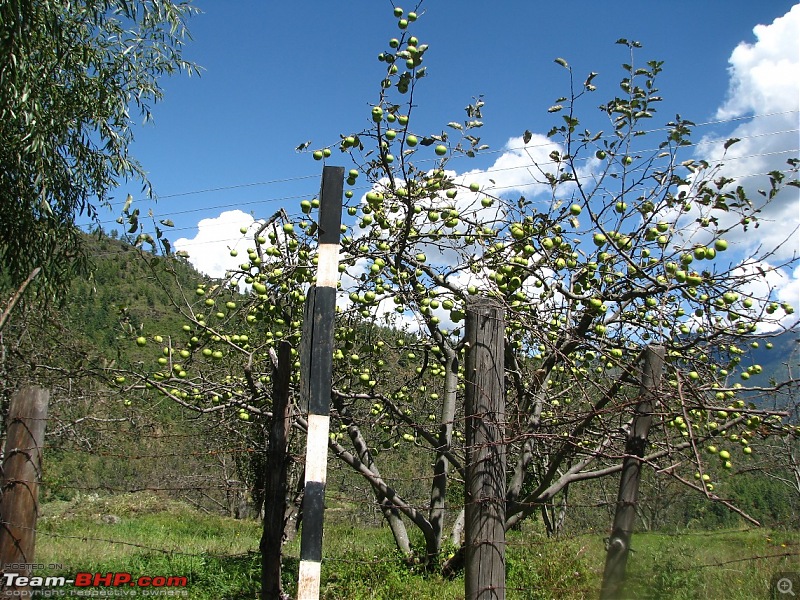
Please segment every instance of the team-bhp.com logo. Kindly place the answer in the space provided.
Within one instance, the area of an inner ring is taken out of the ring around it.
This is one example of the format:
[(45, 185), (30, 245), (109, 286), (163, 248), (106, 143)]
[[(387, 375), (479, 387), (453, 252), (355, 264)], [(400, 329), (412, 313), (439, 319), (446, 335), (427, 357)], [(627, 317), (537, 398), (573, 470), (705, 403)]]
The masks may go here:
[[(134, 577), (130, 572), (116, 572), (100, 573), (78, 572), (73, 579), (60, 576), (28, 576), (15, 573), (2, 573), (3, 590), (20, 590), (20, 597), (24, 595), (41, 597), (49, 594), (42, 594), (46, 590), (55, 591), (70, 587), (79, 588), (69, 595), (80, 596), (96, 596), (149, 595), (181, 595), (176, 588), (185, 588), (188, 582), (186, 576), (142, 576)], [(100, 588), (114, 588), (118, 592), (128, 588), (132, 594), (110, 593), (100, 593)], [(174, 593), (164, 594), (169, 589)]]

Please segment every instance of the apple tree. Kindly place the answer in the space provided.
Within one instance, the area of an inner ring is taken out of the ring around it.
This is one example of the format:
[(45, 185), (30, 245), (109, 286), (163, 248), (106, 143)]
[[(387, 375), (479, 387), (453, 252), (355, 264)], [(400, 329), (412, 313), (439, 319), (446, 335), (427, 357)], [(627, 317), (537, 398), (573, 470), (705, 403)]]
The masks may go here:
[[(466, 107), (467, 118), (435, 133), (416, 131), (413, 92), (426, 73), (423, 61), (428, 47), (410, 33), (410, 20), (399, 14), (399, 34), (377, 58), (386, 66), (380, 93), (370, 112), (371, 126), (313, 153), (318, 160), (337, 149), (350, 154), (355, 165), (348, 184), (365, 175), (371, 187), (360, 199), (354, 196), (347, 213), (355, 219), (343, 241), (344, 283), (350, 300), (339, 337), (346, 340), (357, 323), (381, 321), (410, 333), (391, 343), (350, 343), (334, 358), (346, 368), (337, 381), (334, 403), (356, 451), (335, 450), (370, 482), (403, 550), (403, 524), (392, 521), (399, 511), (423, 532), (427, 557), (441, 551), (451, 469), (463, 472), (463, 445), (459, 441), (463, 384), (461, 326), (470, 295), (489, 295), (504, 302), (508, 322), (505, 357), (511, 410), (506, 433), (512, 458), (507, 502), (507, 526), (514, 526), (576, 482), (618, 472), (639, 378), (639, 359), (645, 344), (666, 345), (668, 362), (653, 442), (644, 460), (655, 469), (716, 500), (710, 473), (750, 454), (750, 439), (783, 428), (781, 411), (760, 410), (742, 384), (762, 367), (747, 362), (747, 349), (758, 342), (759, 326), (779, 327), (794, 307), (776, 304), (772, 290), (758, 292), (753, 284), (796, 263), (793, 259), (771, 265), (772, 247), (736, 261), (727, 258), (729, 233), (756, 229), (760, 212), (788, 185), (795, 185), (796, 161), (766, 177), (767, 188), (751, 200), (745, 188), (721, 174), (721, 165), (687, 157), (693, 123), (678, 116), (660, 130), (648, 131), (660, 100), (656, 85), (662, 66), (657, 60), (637, 65), (639, 43), (619, 40), (631, 55), (619, 86), (623, 93), (602, 105), (609, 132), (582, 129), (578, 112), (596, 90), (594, 72), (577, 86), (566, 60), (555, 61), (568, 71), (570, 92), (548, 110), (560, 120), (545, 137), (525, 132), (516, 151), (526, 157), (535, 199), (507, 196), (487, 176), (476, 182), (447, 169), (451, 159), (481, 152), (482, 99)], [(387, 485), (377, 466), (377, 451), (386, 445), (386, 431), (397, 431), (434, 455), (428, 507), (424, 512)], [(419, 361), (406, 377), (387, 357)], [(713, 463), (701, 459), (716, 453)]]
[[(777, 304), (773, 288), (755, 285), (796, 262), (772, 263), (772, 248), (734, 259), (728, 238), (737, 230), (754, 231), (761, 211), (795, 183), (797, 163), (767, 176), (765, 189), (754, 194), (721, 174), (721, 165), (690, 158), (692, 123), (678, 116), (656, 130), (660, 61), (638, 62), (638, 43), (619, 40), (630, 56), (624, 67), (619, 94), (601, 105), (608, 131), (588, 131), (578, 116), (598, 91), (594, 72), (577, 84), (565, 59), (555, 61), (567, 72), (570, 92), (548, 109), (557, 121), (547, 136), (524, 133), (513, 152), (525, 160), (529, 197), (509, 195), (486, 173), (457, 174), (449, 165), (487, 150), (480, 137), (485, 102), (477, 97), (466, 108), (466, 117), (432, 133), (416, 128), (414, 91), (425, 79), (427, 45), (412, 34), (419, 9), (409, 12), (394, 8), (398, 31), (380, 55), (380, 89), (365, 119), (368, 125), (310, 153), (318, 162), (342, 153), (352, 161), (340, 253), (341, 293), (336, 324), (330, 450), (367, 482), (404, 556), (433, 565), (450, 542), (459, 546), (465, 465), (463, 398), (465, 384), (463, 324), (470, 297), (484, 295), (502, 302), (506, 315), (504, 363), (507, 383), (508, 528), (550, 505), (572, 485), (619, 472), (640, 383), (640, 356), (649, 343), (665, 346), (667, 360), (644, 464), (714, 501), (724, 501), (716, 494), (714, 474), (750, 457), (756, 440), (774, 433), (797, 436), (780, 405), (771, 410), (758, 405), (758, 389), (747, 389), (747, 380), (762, 368), (747, 357), (752, 344), (769, 343), (760, 328), (783, 326), (794, 307)], [(244, 420), (243, 432), (270, 414), (269, 370), (277, 340), (289, 340), (297, 357), (305, 291), (314, 280), (314, 199), (309, 198), (294, 217), (280, 213), (262, 223), (244, 262), (222, 282), (209, 282), (177, 302), (187, 321), (184, 334), (165, 347), (157, 370), (141, 372), (141, 381), (191, 410)], [(396, 471), (398, 454), (416, 462), (415, 476), (406, 482)], [(421, 532), (424, 548), (412, 547), (409, 525)], [(791, 388), (793, 380), (768, 386), (773, 393)], [(292, 382), (299, 380), (299, 359), (292, 365)]]

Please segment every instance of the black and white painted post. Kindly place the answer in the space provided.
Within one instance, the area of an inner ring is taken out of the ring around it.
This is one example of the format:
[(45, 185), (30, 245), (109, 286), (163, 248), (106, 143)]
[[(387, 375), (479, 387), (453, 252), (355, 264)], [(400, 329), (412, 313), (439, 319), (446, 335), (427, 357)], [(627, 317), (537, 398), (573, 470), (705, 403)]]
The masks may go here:
[(300, 559), (297, 600), (319, 600), (325, 487), (326, 482), (328, 442), (336, 293), (339, 276), (338, 265), (344, 172), (344, 167), (325, 166), (323, 172), (320, 195), (317, 274), (316, 283), (308, 292), (302, 336), (300, 388), (301, 411), (308, 413), (308, 424)]

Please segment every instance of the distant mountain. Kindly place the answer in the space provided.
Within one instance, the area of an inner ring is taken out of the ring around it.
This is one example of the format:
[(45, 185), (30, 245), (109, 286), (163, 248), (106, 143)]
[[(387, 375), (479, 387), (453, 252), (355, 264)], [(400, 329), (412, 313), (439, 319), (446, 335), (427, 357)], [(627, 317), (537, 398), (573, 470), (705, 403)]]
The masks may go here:
[[(737, 375), (751, 365), (760, 365), (762, 369), (761, 373), (752, 375), (744, 384), (748, 387), (772, 387), (778, 382), (785, 381), (791, 377), (800, 378), (800, 329), (792, 329), (770, 337), (757, 337), (758, 348), (751, 348), (746, 356), (742, 359), (741, 369), (737, 371), (736, 381), (740, 381)], [(800, 396), (796, 388), (790, 389), (783, 389), (778, 400), (778, 405), (785, 406), (787, 402), (796, 406), (800, 401)], [(756, 403), (763, 406), (771, 405), (775, 402), (771, 396), (758, 393)]]
[[(749, 356), (754, 364), (760, 364), (763, 370), (760, 375), (751, 377), (751, 381), (767, 381), (771, 379), (780, 380), (787, 378), (789, 368), (795, 377), (800, 376), (800, 330), (794, 329), (782, 333), (772, 338), (766, 338), (760, 341), (758, 348), (752, 350)], [(771, 342), (772, 348), (768, 349), (766, 344)]]

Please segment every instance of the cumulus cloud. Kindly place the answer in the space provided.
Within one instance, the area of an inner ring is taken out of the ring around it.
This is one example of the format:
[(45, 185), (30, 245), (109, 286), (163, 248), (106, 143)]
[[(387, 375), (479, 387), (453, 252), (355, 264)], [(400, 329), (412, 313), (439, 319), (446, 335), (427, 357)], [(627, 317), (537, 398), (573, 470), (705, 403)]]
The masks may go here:
[[(696, 157), (714, 164), (724, 163), (721, 174), (734, 179), (744, 187), (754, 202), (760, 198), (756, 190), (769, 188), (766, 173), (787, 170), (787, 160), (798, 156), (798, 115), (800, 88), (800, 5), (796, 5), (786, 14), (768, 25), (759, 25), (754, 28), (756, 41), (752, 43), (742, 42), (733, 51), (729, 60), (730, 81), (727, 99), (718, 109), (716, 115), (720, 120), (745, 119), (723, 138), (705, 138), (698, 146)], [(779, 247), (775, 260), (785, 260), (797, 255), (800, 244), (800, 195), (797, 188), (787, 188), (759, 213), (760, 228), (732, 233), (729, 240), (746, 251), (753, 251), (759, 246), (768, 249)], [(728, 137), (741, 139), (726, 151), (723, 144)]]
[[(800, 59), (798, 48), (800, 37), (800, 5), (796, 5), (785, 15), (778, 18), (770, 25), (758, 25), (753, 29), (757, 42), (753, 44), (743, 42), (738, 45), (729, 59), (731, 79), (729, 97), (716, 113), (722, 119), (737, 117), (750, 113), (763, 114), (798, 109), (798, 66)], [(796, 115), (793, 119), (796, 126)]]
[[(800, 194), (796, 188), (786, 188), (767, 204), (757, 190), (770, 188), (766, 173), (787, 170), (787, 160), (798, 157), (798, 116), (800, 88), (800, 5), (796, 5), (786, 14), (767, 25), (757, 25), (754, 29), (755, 43), (742, 42), (733, 51), (729, 59), (730, 80), (727, 98), (717, 111), (716, 116), (719, 120), (740, 119), (739, 124), (724, 137), (706, 137), (697, 147), (696, 158), (723, 165), (719, 174), (736, 180), (736, 185), (741, 185), (758, 208), (758, 227), (732, 229), (726, 236), (732, 247), (744, 255), (764, 256), (761, 271), (768, 273), (761, 282), (752, 281), (745, 291), (764, 298), (768, 293), (775, 300), (797, 306), (800, 301), (800, 266), (791, 270), (792, 262), (800, 252)], [(719, 224), (725, 228), (736, 225), (734, 216)], [(724, 145), (728, 137), (741, 139), (726, 150)], [(792, 317), (787, 316), (782, 322), (782, 326), (790, 326)], [(775, 250), (768, 258), (764, 253)]]
[(230, 250), (237, 249), (243, 252), (246, 241), (240, 231), (241, 226), (250, 229), (259, 226), (252, 216), (239, 210), (224, 211), (218, 217), (203, 219), (198, 223), (198, 229), (196, 235), (192, 238), (182, 238), (175, 240), (174, 246), (177, 250), (189, 252), (189, 262), (197, 269), (208, 276), (218, 278), (224, 277), (226, 271), (235, 269), (242, 259), (230, 255)]

